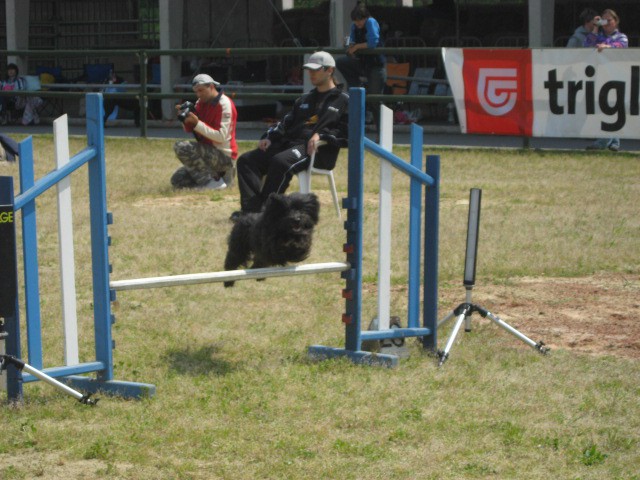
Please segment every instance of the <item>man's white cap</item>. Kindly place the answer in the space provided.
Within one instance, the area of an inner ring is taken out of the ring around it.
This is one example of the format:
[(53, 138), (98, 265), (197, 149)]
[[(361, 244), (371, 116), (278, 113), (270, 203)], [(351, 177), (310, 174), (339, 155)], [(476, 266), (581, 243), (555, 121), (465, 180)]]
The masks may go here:
[(192, 86), (201, 85), (208, 85), (212, 84), (216, 86), (216, 87), (220, 86), (220, 83), (215, 81), (210, 75), (206, 74), (198, 74), (193, 78), (192, 82)]
[(306, 69), (318, 70), (324, 67), (335, 67), (336, 65), (334, 58), (328, 53), (323, 51), (318, 51), (320, 52), (313, 53), (309, 58), (307, 63), (302, 66)]

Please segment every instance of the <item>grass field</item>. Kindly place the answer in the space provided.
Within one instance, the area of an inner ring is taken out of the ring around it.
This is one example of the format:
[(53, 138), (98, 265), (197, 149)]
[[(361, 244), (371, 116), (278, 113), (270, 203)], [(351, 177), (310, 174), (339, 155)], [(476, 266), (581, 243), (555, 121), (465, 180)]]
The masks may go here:
[[(342, 281), (337, 274), (238, 282), (232, 290), (216, 284), (119, 293), (113, 309), (118, 322), (113, 327), (115, 378), (156, 384), (157, 396), (137, 402), (102, 396), (97, 408), (86, 407), (40, 383), (25, 385), (25, 403), (0, 410), (0, 479), (260, 479), (475, 479), (640, 479), (640, 353), (624, 347), (586, 354), (558, 335), (565, 317), (553, 315), (561, 309), (597, 327), (603, 340), (619, 325), (634, 325), (640, 312), (640, 162), (636, 155), (498, 150), (446, 149), (424, 152), (441, 154), (440, 309), (443, 315), (465, 299), (462, 281), (469, 188), (483, 188), (476, 300), (537, 341), (540, 332), (550, 335), (551, 355), (543, 356), (484, 320), (474, 321), (474, 330), (457, 338), (450, 360), (439, 370), (434, 356), (409, 341), (411, 356), (393, 370), (355, 366), (346, 361), (310, 362), (305, 355), (308, 345), (344, 346)], [(107, 139), (108, 207), (114, 217), (110, 255), (114, 280), (140, 277), (222, 270), (230, 214), (238, 208), (239, 191), (172, 191), (168, 179), (177, 165), (169, 140), (123, 139)], [(38, 203), (42, 307), (46, 366), (62, 364), (55, 197), (50, 190)], [(89, 238), (86, 172), (85, 166), (72, 176), (78, 291), (82, 360), (92, 360), (92, 320)], [(392, 269), (392, 313), (406, 319), (408, 182), (398, 174), (394, 175), (394, 211)], [(364, 320), (373, 318), (376, 308), (377, 159), (366, 159)], [(312, 184), (323, 205), (310, 262), (343, 261), (344, 229), (336, 217), (325, 181), (319, 178)], [(575, 283), (610, 278), (627, 310), (597, 310), (606, 289), (572, 290)], [(37, 179), (54, 167), (51, 136), (34, 138)], [(339, 194), (346, 193), (346, 154), (335, 168)], [(547, 286), (544, 299), (533, 296), (525, 285), (534, 281)], [(640, 345), (637, 339), (618, 326), (619, 345)], [(0, 163), (0, 175), (13, 175), (18, 191), (18, 167)], [(71, 153), (81, 150), (85, 139), (72, 137)], [(447, 327), (439, 333), (441, 347), (450, 333)], [(407, 149), (397, 148), (396, 153), (407, 159)], [(540, 330), (543, 317), (550, 327)], [(242, 143), (241, 152), (254, 146)]]

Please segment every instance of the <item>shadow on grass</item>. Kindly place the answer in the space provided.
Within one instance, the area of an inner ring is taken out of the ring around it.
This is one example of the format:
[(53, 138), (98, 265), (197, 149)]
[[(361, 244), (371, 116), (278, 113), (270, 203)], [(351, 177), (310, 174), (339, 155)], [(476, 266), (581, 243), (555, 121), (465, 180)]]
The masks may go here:
[(185, 349), (174, 349), (170, 350), (164, 355), (164, 359), (167, 363), (169, 368), (184, 375), (194, 376), (207, 375), (213, 375), (222, 376), (232, 372), (236, 369), (235, 365), (225, 360), (216, 359), (215, 355), (219, 352), (219, 348), (215, 346), (206, 346), (195, 350), (188, 347)]

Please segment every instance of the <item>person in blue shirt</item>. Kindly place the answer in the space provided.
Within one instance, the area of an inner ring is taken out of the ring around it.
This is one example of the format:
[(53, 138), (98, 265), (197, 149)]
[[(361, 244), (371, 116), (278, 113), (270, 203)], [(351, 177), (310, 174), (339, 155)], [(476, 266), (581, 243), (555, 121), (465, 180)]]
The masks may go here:
[(360, 49), (373, 49), (384, 46), (379, 23), (370, 14), (364, 2), (359, 1), (356, 6), (351, 12), (352, 25), (347, 48), (347, 55), (337, 59), (337, 68), (343, 76), (349, 87), (360, 87), (360, 77), (367, 77), (367, 93), (374, 94), (382, 94), (386, 81), (386, 60), (383, 54), (369, 55), (357, 54)]

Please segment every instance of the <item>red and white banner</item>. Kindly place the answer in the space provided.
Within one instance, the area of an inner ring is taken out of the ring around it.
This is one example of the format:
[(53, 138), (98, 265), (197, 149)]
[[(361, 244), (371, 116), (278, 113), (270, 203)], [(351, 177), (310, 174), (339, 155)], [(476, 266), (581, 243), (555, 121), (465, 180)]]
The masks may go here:
[(453, 94), (462, 132), (542, 137), (581, 137), (590, 138), (605, 137), (640, 138), (640, 51), (636, 49), (608, 49), (601, 52), (591, 48), (573, 49), (540, 49), (518, 50), (462, 49), (445, 48), (442, 55)]

